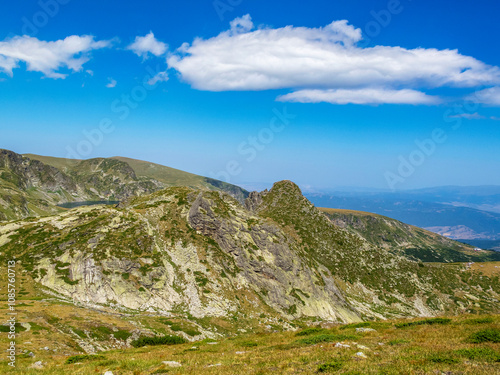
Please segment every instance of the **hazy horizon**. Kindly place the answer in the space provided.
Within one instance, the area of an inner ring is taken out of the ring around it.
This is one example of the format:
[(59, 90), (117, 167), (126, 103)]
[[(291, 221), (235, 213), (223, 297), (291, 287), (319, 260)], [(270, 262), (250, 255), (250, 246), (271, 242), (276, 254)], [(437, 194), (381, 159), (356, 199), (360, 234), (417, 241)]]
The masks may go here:
[[(304, 193), (315, 193), (313, 192), (323, 193), (356, 190), (359, 192), (391, 192), (398, 193), (396, 192), (415, 191), (428, 189), (443, 188), (500, 188), (500, 185), (445, 185), (425, 186), (410, 188), (397, 189), (393, 190), (382, 187), (381, 188), (366, 186), (352, 186), (342, 185), (320, 186), (313, 186), (309, 184), (302, 184), (298, 183), (298, 184)], [(270, 189), (273, 184), (282, 180), (275, 180), (273, 181), (242, 181), (234, 184), (239, 186), (249, 191), (254, 190), (260, 191), (266, 189)], [(110, 158), (117, 157), (121, 157), (128, 158), (128, 156), (120, 155), (114, 155)], [(151, 163), (163, 165), (159, 163), (149, 160), (142, 160)], [(52, 157), (57, 157), (52, 155), (39, 155), (37, 156)], [(21, 155), (29, 155), (34, 153), (28, 152)], [(193, 173), (192, 171), (186, 170), (183, 172)], [(9, 150), (20, 154), (14, 150)], [(84, 160), (88, 158), (74, 160)], [(171, 167), (168, 164), (164, 166)], [(203, 176), (207, 178), (211, 176)], [(100, 156), (96, 156), (98, 159)]]

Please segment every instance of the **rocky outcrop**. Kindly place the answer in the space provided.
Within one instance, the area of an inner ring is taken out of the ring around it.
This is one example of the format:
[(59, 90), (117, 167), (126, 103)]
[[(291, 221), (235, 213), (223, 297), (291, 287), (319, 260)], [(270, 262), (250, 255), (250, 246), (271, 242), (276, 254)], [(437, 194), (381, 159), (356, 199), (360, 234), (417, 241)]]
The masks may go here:
[(0, 178), (6, 183), (23, 190), (27, 190), (31, 188), (37, 188), (41, 187), (46, 190), (54, 190), (63, 189), (71, 193), (76, 193), (77, 189), (76, 185), (72, 179), (56, 168), (44, 164), (39, 161), (30, 159), (10, 151), (0, 149), (0, 169), (1, 173)]
[[(294, 241), (290, 241), (275, 223), (265, 221), (242, 210), (235, 210), (228, 216), (214, 214), (223, 207), (231, 211), (230, 202), (223, 195), (210, 199), (200, 193), (192, 205), (188, 215), (189, 224), (203, 235), (214, 239), (224, 252), (232, 255), (245, 280), (262, 294), (265, 301), (284, 315), (297, 315), (315, 316), (324, 319), (347, 321), (356, 319), (356, 314), (343, 297), (327, 270), (319, 265), (309, 264), (297, 256), (298, 250)], [(251, 194), (247, 201), (256, 203), (255, 194)]]

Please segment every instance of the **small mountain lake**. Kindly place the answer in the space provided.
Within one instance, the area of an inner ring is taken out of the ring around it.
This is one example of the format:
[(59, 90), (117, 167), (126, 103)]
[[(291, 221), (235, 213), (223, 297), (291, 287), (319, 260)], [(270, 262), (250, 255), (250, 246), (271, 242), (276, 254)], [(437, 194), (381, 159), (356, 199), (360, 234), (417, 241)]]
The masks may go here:
[(120, 201), (84, 201), (80, 202), (71, 202), (63, 203), (56, 206), (69, 209), (83, 206), (88, 206), (105, 204), (106, 205), (115, 205), (120, 203)]

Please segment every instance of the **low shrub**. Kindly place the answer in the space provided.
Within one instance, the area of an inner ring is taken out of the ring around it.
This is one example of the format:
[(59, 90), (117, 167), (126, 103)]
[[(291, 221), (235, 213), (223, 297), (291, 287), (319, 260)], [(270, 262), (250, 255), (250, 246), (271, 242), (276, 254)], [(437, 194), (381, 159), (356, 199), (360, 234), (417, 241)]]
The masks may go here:
[(197, 336), (201, 334), (202, 333), (194, 329), (190, 329), (188, 328), (189, 329), (184, 329), (183, 332), (184, 332), (188, 335), (192, 337), (195, 336)]
[(325, 331), (325, 329), (317, 327), (311, 327), (313, 328), (308, 328), (304, 329), (297, 333), (296, 334), (295, 336), (307, 336)]
[(418, 321), (408, 322), (399, 323), (395, 324), (396, 329), (397, 328), (403, 328), (412, 326), (425, 325), (443, 324), (447, 324), (451, 322), (452, 320), (448, 318), (430, 318), (432, 319), (427, 319)]
[(340, 327), (341, 331), (342, 330), (350, 328), (357, 328), (370, 327), (371, 323), (369, 322), (361, 322), (359, 323), (354, 323), (345, 325)]
[[(25, 329), (20, 323), (15, 323), (14, 330), (15, 328), (15, 333), (20, 333), (18, 332), (26, 331), (26, 327)], [(11, 331), (11, 326), (9, 325), (0, 325), (0, 332), (2, 332), (7, 333)]]
[(129, 338), (132, 334), (126, 330), (120, 330), (118, 331), (113, 333), (113, 336), (117, 339), (125, 341)]
[(429, 357), (428, 359), (430, 362), (442, 364), (455, 364), (459, 362), (459, 360), (448, 355), (437, 353), (439, 354), (434, 354)]
[(486, 317), (482, 318), (474, 318), (468, 319), (463, 322), (466, 324), (481, 324), (492, 323), (494, 322), (493, 318), (489, 317)]
[(485, 329), (474, 333), (469, 336), (468, 341), (468, 342), (475, 343), (481, 343), (488, 342), (499, 343), (500, 341), (500, 329), (494, 328), (488, 328), (490, 329)]
[(167, 335), (165, 336), (145, 337), (141, 337), (131, 342), (131, 345), (136, 348), (145, 346), (166, 345), (171, 345), (182, 344), (188, 342), (184, 338), (177, 336), (171, 336)]
[(248, 347), (255, 347), (259, 345), (255, 342), (251, 341), (245, 341), (247, 342), (243, 342), (242, 341), (241, 346)]
[(106, 357), (102, 355), (76, 355), (67, 358), (65, 363), (67, 364), (71, 364), (75, 363), (88, 361), (101, 360), (106, 359)]
[(332, 362), (325, 363), (318, 366), (317, 372), (321, 373), (324, 372), (336, 371), (341, 369), (343, 365), (343, 363), (339, 361), (330, 361)]

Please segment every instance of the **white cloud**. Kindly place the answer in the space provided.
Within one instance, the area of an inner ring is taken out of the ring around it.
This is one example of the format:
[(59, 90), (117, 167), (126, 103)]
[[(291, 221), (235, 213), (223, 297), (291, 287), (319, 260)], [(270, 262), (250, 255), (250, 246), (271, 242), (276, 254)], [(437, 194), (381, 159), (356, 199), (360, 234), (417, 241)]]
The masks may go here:
[(500, 87), (490, 87), (492, 88), (485, 89), (477, 92), (467, 97), (468, 100), (489, 106), (500, 106)]
[[(456, 50), (443, 50), (419, 48), (407, 49), (400, 47), (380, 46), (361, 48), (357, 44), (362, 38), (361, 30), (352, 26), (345, 20), (333, 22), (325, 27), (313, 28), (288, 26), (280, 28), (255, 28), (248, 14), (231, 22), (231, 28), (210, 39), (197, 38), (190, 44), (186, 43), (167, 59), (169, 67), (177, 70), (181, 75), (182, 79), (197, 89), (212, 91), (286, 89), (299, 90), (351, 90), (384, 88), (388, 90), (419, 89), (447, 86), (456, 87), (476, 87), (480, 85), (500, 84), (500, 68), (486, 64), (472, 57), (462, 55)], [(411, 93), (417, 100), (427, 102), (427, 98)]]
[(0, 70), (13, 77), (13, 69), (18, 67), (20, 62), (26, 63), (27, 71), (35, 71), (43, 73), (46, 77), (53, 78), (64, 78), (68, 75), (57, 72), (62, 68), (66, 68), (75, 72), (81, 70), (83, 65), (90, 59), (89, 55), (90, 51), (107, 47), (110, 45), (110, 41), (95, 41), (93, 36), (86, 35), (82, 36), (73, 35), (69, 36), (64, 39), (50, 42), (38, 40), (37, 38), (26, 36), (17, 36), (0, 42)]
[(112, 78), (108, 78), (108, 83), (106, 85), (107, 88), (114, 88), (116, 86), (117, 82), (117, 81)]
[(246, 15), (242, 17), (238, 18), (237, 18), (230, 22), (230, 27), (231, 31), (233, 34), (244, 33), (248, 32), (254, 28), (254, 27), (253, 23), (249, 14)]
[(471, 120), (475, 120), (486, 119), (488, 118), (476, 112), (474, 113), (465, 113), (448, 116), (451, 118), (463, 118)]
[(148, 85), (153, 86), (160, 82), (165, 82), (169, 80), (168, 74), (165, 70), (164, 72), (160, 72), (158, 73), (153, 77), (147, 81), (147, 83)]
[(368, 88), (362, 89), (339, 89), (321, 90), (317, 89), (305, 90), (301, 90), (288, 94), (277, 97), (278, 101), (286, 102), (315, 103), (324, 102), (334, 104), (367, 104), (372, 105), (385, 104), (436, 104), (440, 101), (437, 97), (426, 95), (425, 93), (409, 89), (396, 90)]
[(150, 53), (155, 56), (160, 56), (166, 53), (168, 45), (160, 41), (155, 38), (153, 33), (151, 32), (144, 37), (138, 36), (136, 37), (134, 42), (127, 47), (127, 49), (132, 51), (139, 56), (141, 56), (146, 59)]

